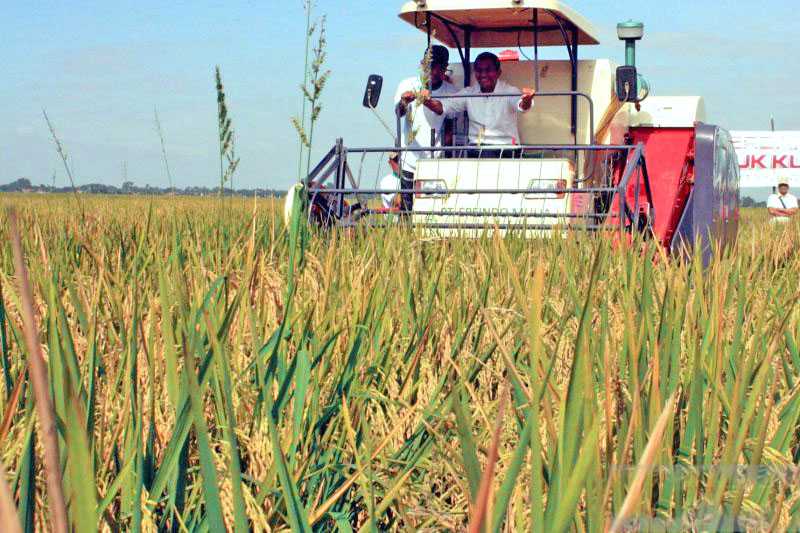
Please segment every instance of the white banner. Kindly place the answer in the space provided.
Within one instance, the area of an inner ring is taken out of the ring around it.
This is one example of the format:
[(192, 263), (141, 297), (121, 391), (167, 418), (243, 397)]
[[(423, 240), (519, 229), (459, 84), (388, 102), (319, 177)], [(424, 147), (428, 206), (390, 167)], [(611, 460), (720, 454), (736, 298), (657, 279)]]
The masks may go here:
[(740, 188), (761, 188), (774, 187), (779, 179), (786, 179), (791, 187), (800, 189), (800, 131), (732, 131), (731, 134), (738, 158), (741, 175)]

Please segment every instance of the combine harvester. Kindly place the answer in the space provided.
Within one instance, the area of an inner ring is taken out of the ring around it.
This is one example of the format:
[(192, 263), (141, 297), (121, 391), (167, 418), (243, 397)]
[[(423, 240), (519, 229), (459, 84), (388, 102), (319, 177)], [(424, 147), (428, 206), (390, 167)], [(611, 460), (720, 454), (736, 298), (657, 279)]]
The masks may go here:
[[(401, 147), (401, 117), (397, 114), (395, 146), (352, 148), (340, 139), (298, 188), (311, 221), (324, 225), (385, 227), (400, 219), (429, 236), (473, 235), (488, 230), (512, 231), (532, 237), (574, 230), (618, 232), (626, 240), (636, 233), (658, 240), (668, 251), (677, 252), (700, 239), (706, 255), (714, 242), (724, 246), (736, 241), (739, 203), (739, 165), (728, 131), (706, 123), (702, 97), (649, 97), (649, 87), (636, 69), (635, 43), (643, 37), (643, 24), (632, 22), (618, 24), (618, 37), (626, 43), (625, 66), (617, 66), (610, 59), (579, 60), (581, 47), (598, 44), (598, 32), (585, 18), (557, 0), (419, 0), (404, 3), (399, 18), (428, 34), (428, 43), (438, 40), (461, 59), (450, 67), (451, 78), (457, 88), (475, 83), (471, 73), (472, 48), (528, 48), (532, 59), (521, 61), (515, 49), (502, 53), (502, 79), (517, 88), (532, 87), (536, 90), (535, 107), (519, 117), (520, 145), (489, 148), (518, 151), (522, 155), (515, 159), (467, 157), (464, 140), (470, 117), (457, 120), (454, 146), (419, 150), (413, 189), (404, 194), (414, 202), (403, 211), (376, 207), (377, 196), (397, 191), (378, 189), (378, 178), (391, 152), (409, 152)], [(382, 77), (375, 75), (369, 77), (363, 103), (374, 111), (380, 97)], [(564, 47), (568, 58), (562, 60), (539, 59), (541, 47)], [(493, 96), (521, 96), (517, 93)], [(364, 186), (374, 178), (373, 187)]]

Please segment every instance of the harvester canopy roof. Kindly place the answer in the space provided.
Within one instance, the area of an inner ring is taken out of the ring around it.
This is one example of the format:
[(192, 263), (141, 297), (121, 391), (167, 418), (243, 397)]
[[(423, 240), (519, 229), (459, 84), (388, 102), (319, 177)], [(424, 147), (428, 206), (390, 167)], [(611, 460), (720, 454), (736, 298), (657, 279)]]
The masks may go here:
[(530, 46), (534, 45), (533, 24), (533, 13), (537, 11), (539, 46), (562, 46), (566, 44), (562, 30), (572, 39), (572, 31), (576, 29), (579, 45), (599, 45), (598, 32), (590, 22), (571, 8), (556, 0), (410, 0), (401, 7), (400, 18), (427, 33), (426, 21), (429, 14), (431, 21), (431, 30), (435, 39), (453, 48), (464, 45), (468, 31), (472, 47), (487, 48)]

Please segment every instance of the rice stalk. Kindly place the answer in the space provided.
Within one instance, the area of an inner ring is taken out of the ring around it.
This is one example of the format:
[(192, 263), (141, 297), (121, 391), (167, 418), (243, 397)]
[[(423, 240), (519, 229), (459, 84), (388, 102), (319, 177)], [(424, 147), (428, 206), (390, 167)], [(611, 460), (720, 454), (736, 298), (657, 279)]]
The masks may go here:
[(165, 139), (160, 119), (158, 113), (157, 109), (154, 105), (154, 117), (156, 129), (160, 142), (162, 158), (164, 165), (166, 174), (168, 181), (170, 192), (174, 190), (172, 175), (167, 155)]
[(9, 533), (22, 533), (22, 531), (14, 500), (13, 495), (7, 481), (7, 477), (5, 468), (0, 462), (0, 520)]
[[(111, 530), (232, 528), (249, 529), (455, 530), (468, 528), (477, 501), (485, 502), (482, 530), (603, 530), (621, 515), (644, 529), (792, 529), (800, 500), (795, 481), (800, 413), (800, 327), (795, 304), (800, 258), (783, 254), (781, 233), (765, 239), (762, 215), (745, 210), (738, 248), (716, 256), (707, 269), (695, 262), (650, 261), (644, 248), (619, 249), (599, 236), (522, 240), (517, 235), (431, 241), (397, 227), (385, 233), (319, 234), (307, 231), (299, 210), (287, 229), (276, 201), (231, 199), (223, 215), (213, 209), (214, 199), (86, 196), (93, 219), (83, 226), (70, 196), (8, 195), (0, 202), (16, 206), (29, 259), (30, 283), (38, 297), (33, 304), (43, 323), (35, 338), (47, 353), (47, 382), (57, 415), (60, 462), (71, 496), (65, 522)], [(42, 529), (52, 518), (36, 425), (35, 393), (25, 365), (24, 320), (10, 241), (0, 246), (1, 330), (5, 329), (5, 377), (0, 379), (4, 464), (23, 530)], [(490, 497), (478, 499), (483, 475), (498, 434)], [(496, 434), (498, 402), (507, 394), (508, 408), (500, 432)], [(664, 423), (662, 415), (671, 397), (676, 405)]]
[(33, 296), (19, 231), (16, 212), (10, 209), (7, 213), (9, 226), (10, 240), (12, 245), (15, 271), (18, 279), (20, 298), (22, 305), (23, 327), (27, 352), (28, 369), (36, 400), (36, 406), (44, 449), (44, 460), (52, 526), (53, 531), (60, 533), (67, 531), (67, 514), (62, 482), (54, 405), (51, 397), (47, 366), (43, 357), (36, 323)]
[(220, 187), (219, 191), (220, 199), (224, 194), (224, 188), (229, 182), (233, 188), (233, 177), (238, 167), (240, 160), (236, 155), (235, 148), (235, 134), (231, 118), (229, 116), (226, 100), (226, 96), (219, 66), (215, 66), (215, 83), (217, 99), (218, 136), (219, 146), (220, 170)]
[[(298, 181), (302, 181), (308, 174), (311, 167), (311, 159), (315, 127), (322, 111), (322, 94), (331, 74), (330, 70), (324, 68), (327, 58), (327, 50), (326, 17), (324, 16), (312, 24), (311, 19), (314, 5), (312, 0), (304, 0), (304, 7), (307, 19), (306, 44), (304, 75), (304, 80), (300, 88), (303, 99), (301, 114), (290, 119), (300, 141), (300, 159), (298, 167)], [(311, 42), (316, 34), (316, 44), (312, 47)]]
[[(64, 148), (62, 143), (55, 130), (55, 128), (48, 115), (45, 109), (42, 109), (43, 116), (45, 120), (52, 139), (55, 145), (57, 153), (64, 167), (72, 189), (76, 205), (78, 206), (83, 214), (83, 205), (78, 197), (78, 193), (75, 181), (71, 167), (69, 163), (67, 152)], [(55, 183), (55, 172), (53, 175), (53, 180)]]

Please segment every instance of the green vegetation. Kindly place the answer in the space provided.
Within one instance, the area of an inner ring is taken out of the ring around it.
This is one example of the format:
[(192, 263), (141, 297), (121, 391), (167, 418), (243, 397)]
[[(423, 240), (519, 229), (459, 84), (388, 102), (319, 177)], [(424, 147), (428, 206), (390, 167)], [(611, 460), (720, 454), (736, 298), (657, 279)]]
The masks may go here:
[[(19, 215), (53, 399), (69, 521), (75, 529), (134, 530), (416, 530), (601, 531), (640, 520), (648, 530), (800, 529), (797, 465), (800, 458), (800, 325), (796, 303), (800, 284), (797, 228), (769, 230), (761, 214), (746, 214), (738, 248), (704, 270), (695, 262), (668, 261), (646, 243), (625, 250), (608, 239), (586, 235), (530, 241), (515, 238), (437, 241), (394, 230), (376, 234), (307, 234), (299, 222), (287, 231), (272, 200), (229, 199), (223, 209), (215, 199), (82, 197), (83, 219), (69, 196), (0, 195), (2, 227), (7, 228), (5, 206), (14, 205)], [(23, 530), (47, 530), (51, 519), (33, 391), (27, 375), (19, 290), (6, 234), (0, 254), (0, 457)]]

